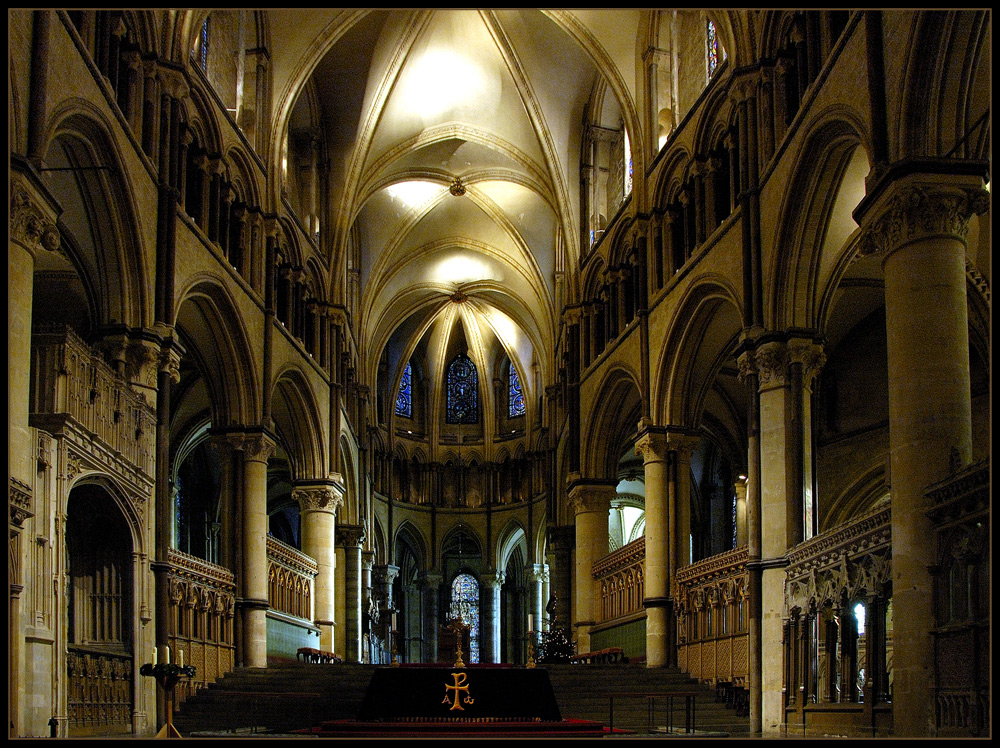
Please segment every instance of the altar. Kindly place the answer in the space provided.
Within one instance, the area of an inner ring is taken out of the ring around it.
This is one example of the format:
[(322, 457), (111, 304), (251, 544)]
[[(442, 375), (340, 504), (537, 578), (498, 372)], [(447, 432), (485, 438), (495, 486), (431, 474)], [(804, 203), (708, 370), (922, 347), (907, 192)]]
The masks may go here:
[(558, 722), (561, 718), (547, 670), (540, 668), (510, 668), (475, 665), (457, 669), (452, 666), (426, 665), (422, 666), (382, 668), (375, 670), (358, 714), (359, 721), (465, 720), (470, 721), (503, 720), (542, 721)]

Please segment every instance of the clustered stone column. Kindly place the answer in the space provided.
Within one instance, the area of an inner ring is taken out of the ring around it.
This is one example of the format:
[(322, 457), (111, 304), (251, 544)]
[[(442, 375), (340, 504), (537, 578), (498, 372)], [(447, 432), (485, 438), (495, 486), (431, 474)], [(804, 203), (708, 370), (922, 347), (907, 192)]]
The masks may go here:
[(922, 173), (920, 164), (904, 163), (888, 170), (854, 213), (863, 230), (861, 253), (881, 255), (885, 280), (888, 367), (893, 577), (893, 607), (903, 613), (894, 620), (893, 675), (894, 729), (896, 736), (920, 736), (936, 734), (933, 645), (929, 632), (934, 628), (930, 567), (936, 562), (934, 526), (924, 512), (924, 489), (970, 463), (972, 453), (971, 412), (966, 283), (966, 245), (970, 216), (987, 211), (990, 195), (983, 189), (985, 166), (972, 164), (965, 174)]
[(313, 621), (320, 629), (320, 648), (326, 651), (334, 651), (336, 550), (336, 510), (343, 502), (343, 487), (339, 482), (302, 484), (295, 486), (292, 491), (292, 498), (299, 504), (302, 523), (302, 541), (303, 551), (317, 561), (317, 575), (314, 582), (313, 609)]
[(759, 662), (762, 730), (776, 730), (784, 720), (782, 699), (783, 673), (782, 662), (785, 566), (787, 551), (806, 539), (806, 528), (812, 529), (811, 458), (809, 384), (824, 362), (822, 349), (808, 337), (762, 342), (740, 363), (744, 368), (752, 366), (758, 378), (760, 490), (760, 617), (751, 628), (751, 640), (760, 632), (760, 656), (768, 659)]
[(247, 667), (266, 667), (267, 661), (266, 613), (269, 605), (266, 547), (268, 529), (267, 514), (267, 460), (274, 452), (274, 441), (262, 434), (246, 433), (232, 436), (233, 448), (243, 453), (242, 599), (243, 664)]
[(611, 500), (615, 493), (615, 485), (611, 482), (577, 482), (569, 487), (569, 502), (575, 514), (576, 542), (574, 626), (578, 652), (590, 652), (590, 629), (597, 622), (599, 597), (596, 592), (592, 571), (594, 563), (609, 552), (609, 540), (608, 519)]

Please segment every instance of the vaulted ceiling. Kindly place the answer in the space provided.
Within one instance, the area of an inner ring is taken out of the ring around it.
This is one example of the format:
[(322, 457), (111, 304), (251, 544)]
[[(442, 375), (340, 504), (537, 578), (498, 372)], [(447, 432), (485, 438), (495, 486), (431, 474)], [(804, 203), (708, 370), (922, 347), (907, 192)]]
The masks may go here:
[(457, 340), (488, 378), (506, 354), (518, 368), (530, 399), (553, 376), (558, 317), (568, 287), (573, 289), (579, 248), (580, 152), (585, 120), (633, 126), (636, 40), (643, 14), (634, 10), (325, 10), (271, 10), (274, 39), (273, 82), (276, 101), (287, 117), (289, 135), (298, 127), (319, 128), (329, 163), (330, 185), (324, 196), (334, 239), (325, 245), (333, 277), (354, 276), (359, 288), (359, 340), (369, 378), (382, 360), (396, 378), (413, 351), (420, 350), (430, 381), (441, 381)]

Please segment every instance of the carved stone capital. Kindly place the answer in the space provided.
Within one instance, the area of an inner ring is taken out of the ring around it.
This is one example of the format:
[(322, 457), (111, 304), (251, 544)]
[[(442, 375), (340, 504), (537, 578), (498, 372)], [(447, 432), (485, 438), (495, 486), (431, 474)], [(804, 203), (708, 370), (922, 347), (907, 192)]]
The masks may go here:
[(55, 217), (43, 208), (41, 204), (21, 185), (15, 184), (13, 186), (10, 210), (10, 238), (34, 254), (41, 250), (53, 252), (58, 250), (61, 242), (60, 235), (55, 222)]
[(20, 529), (24, 521), (34, 515), (31, 509), (31, 500), (32, 492), (31, 487), (11, 476), (9, 480), (9, 505), (10, 525), (14, 528)]
[(788, 345), (789, 359), (790, 363), (801, 363), (802, 367), (803, 386), (808, 388), (812, 381), (822, 368), (826, 361), (826, 356), (821, 346), (813, 342), (801, 340), (797, 341), (792, 340)]
[(575, 514), (590, 512), (602, 512), (607, 514), (610, 509), (610, 504), (615, 492), (615, 486), (608, 484), (578, 484), (570, 487), (568, 500), (570, 506)]
[(775, 386), (781, 386), (787, 383), (787, 378), (789, 359), (788, 346), (782, 342), (768, 342), (759, 346), (754, 353), (754, 361), (759, 378), (760, 388)]
[(479, 580), (485, 587), (491, 590), (495, 590), (502, 586), (506, 577), (505, 572), (498, 570), (489, 570), (480, 575)]
[(373, 567), (373, 584), (386, 589), (391, 589), (392, 584), (399, 572), (399, 567), (387, 564), (388, 565), (379, 565)]
[(525, 582), (532, 584), (543, 584), (549, 581), (550, 577), (548, 568), (543, 564), (535, 564), (525, 570)]
[[(343, 492), (333, 485), (308, 485), (293, 487), (292, 498), (300, 505), (302, 512), (315, 511), (322, 511), (330, 513), (334, 513), (339, 506), (343, 504)], [(363, 528), (359, 528), (361, 537), (364, 536)]]
[(275, 451), (275, 444), (267, 435), (256, 433), (249, 433), (245, 434), (229, 434), (228, 438), (234, 449), (244, 453), (244, 458), (249, 461), (266, 463)]
[(161, 92), (177, 100), (183, 100), (189, 96), (189, 90), (187, 82), (182, 72), (171, 68), (160, 66), (158, 72), (158, 76), (161, 86)]
[(666, 461), (670, 448), (667, 435), (662, 433), (652, 432), (647, 432), (638, 438), (635, 443), (635, 453), (643, 458), (643, 464), (657, 463)]
[(756, 362), (755, 356), (753, 351), (746, 351), (738, 357), (737, 362), (739, 370), (738, 377), (739, 381), (745, 383), (750, 377), (759, 373)]
[(892, 185), (867, 209), (858, 250), (862, 256), (877, 254), (885, 255), (910, 242), (937, 237), (949, 237), (965, 243), (971, 216), (984, 213), (989, 206), (990, 196), (984, 189), (959, 182), (951, 183), (944, 181), (944, 177), (938, 177), (939, 181), (927, 181), (922, 178), (906, 178), (898, 185)]
[(364, 525), (351, 525), (341, 524), (336, 527), (337, 539), (337, 545), (343, 546), (347, 548), (360, 548), (364, 542), (366, 537)]

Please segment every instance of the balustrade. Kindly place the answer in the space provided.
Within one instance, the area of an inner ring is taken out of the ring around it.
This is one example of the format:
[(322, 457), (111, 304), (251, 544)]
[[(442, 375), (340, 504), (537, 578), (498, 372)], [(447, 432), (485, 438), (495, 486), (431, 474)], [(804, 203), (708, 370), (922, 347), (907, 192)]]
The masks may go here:
[(644, 584), (645, 536), (631, 542), (598, 560), (593, 567), (593, 576), (600, 590), (600, 621), (605, 622), (643, 611)]
[(269, 603), (272, 609), (298, 618), (313, 621), (314, 581), (319, 569), (316, 561), (300, 551), (272, 537), (267, 537), (267, 546)]
[(749, 556), (747, 546), (742, 546), (679, 569), (674, 579), (673, 594), (678, 622), (677, 662), (680, 668), (701, 681), (713, 684), (729, 683), (741, 688), (747, 688), (749, 644), (748, 594), (749, 576), (746, 565)]
[(195, 666), (195, 676), (179, 680), (174, 693), (174, 704), (179, 706), (191, 692), (207, 685), (233, 669), (235, 660), (234, 633), (233, 622), (235, 611), (235, 578), (230, 570), (170, 548), (169, 555), (168, 589), (170, 594), (170, 623), (169, 646), (175, 660), (184, 652), (184, 664)]

